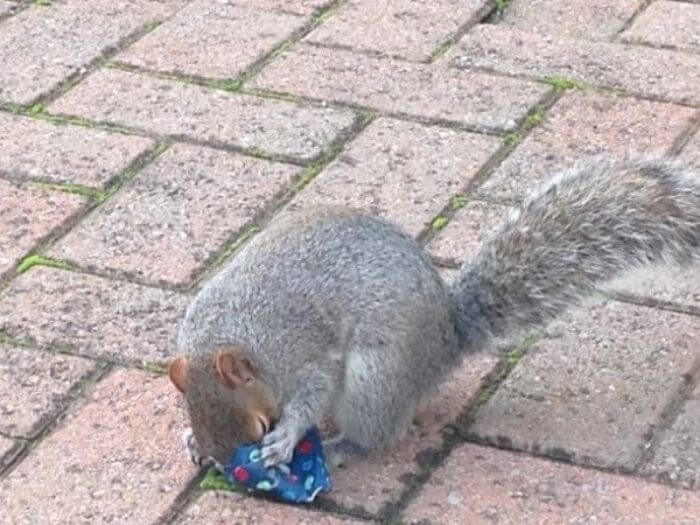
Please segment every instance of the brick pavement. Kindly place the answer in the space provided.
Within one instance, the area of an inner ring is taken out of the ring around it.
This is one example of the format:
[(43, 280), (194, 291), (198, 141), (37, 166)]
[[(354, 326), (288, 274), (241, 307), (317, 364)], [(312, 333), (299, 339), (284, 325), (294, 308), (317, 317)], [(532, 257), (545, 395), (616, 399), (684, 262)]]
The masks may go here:
[(293, 508), (218, 489), (216, 478), (192, 468), (180, 451), (179, 435), (184, 423), (181, 401), (162, 374), (184, 306), (200, 284), (278, 212), (325, 202), (347, 203), (389, 217), (421, 241), (449, 278), (529, 186), (586, 153), (642, 151), (680, 156), (700, 167), (700, 2), (667, 0), (370, 2), (363, 0), (0, 0), (0, 523), (583, 523), (700, 524), (700, 270), (653, 269), (610, 284), (598, 300), (523, 341), (502, 341), (506, 357), (479, 356), (465, 363), (443, 386), (422, 415), (420, 428), (384, 457), (358, 462), (334, 474), (335, 490), (308, 508)]

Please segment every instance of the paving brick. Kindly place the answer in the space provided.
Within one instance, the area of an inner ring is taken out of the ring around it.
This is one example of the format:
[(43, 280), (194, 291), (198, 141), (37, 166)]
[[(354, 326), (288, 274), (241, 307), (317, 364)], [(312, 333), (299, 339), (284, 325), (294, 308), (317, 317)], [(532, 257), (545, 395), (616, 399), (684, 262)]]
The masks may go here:
[(196, 146), (175, 145), (141, 173), (126, 187), (75, 228), (50, 251), (50, 255), (75, 262), (92, 270), (116, 270), (149, 282), (182, 285), (189, 283), (229, 240), (248, 223), (285, 188), (290, 186), (294, 176), (302, 168)]
[(58, 412), (66, 407), (71, 389), (96, 368), (95, 362), (84, 359), (62, 355), (54, 355), (33, 349), (15, 348), (0, 343), (0, 354), (2, 358), (0, 366), (0, 432), (8, 436), (20, 438), (33, 438)]
[(160, 18), (168, 11), (167, 6), (158, 2), (144, 2), (140, 0), (93, 0), (89, 1), (55, 2), (51, 7), (33, 6), (3, 22), (3, 29), (0, 33), (0, 49), (4, 50), (0, 58), (0, 101), (29, 104), (59, 86), (61, 82), (84, 69), (87, 65), (152, 20)]
[(403, 514), (406, 523), (428, 522), (444, 524), (508, 524), (603, 523), (613, 525), (661, 525), (670, 523), (685, 525), (696, 523), (700, 507), (700, 494), (678, 490), (634, 478), (585, 469), (505, 451), (467, 444), (455, 449), (445, 464), (432, 475), (431, 479)]
[(191, 525), (205, 523), (213, 525), (228, 525), (232, 523), (254, 525), (272, 523), (293, 523), (301, 525), (333, 525), (337, 524), (348, 525), (366, 523), (366, 522), (305, 509), (301, 507), (294, 507), (234, 493), (209, 491), (203, 494), (183, 512), (181, 516), (175, 521), (175, 525)]
[(30, 178), (55, 182), (66, 182), (88, 186), (103, 188), (135, 159), (153, 145), (153, 141), (147, 138), (78, 127), (57, 125), (39, 120), (0, 113), (0, 174), (13, 178)]
[(149, 374), (138, 371), (117, 370), (98, 384), (83, 406), (73, 413), (0, 483), (0, 500), (4, 518), (15, 524), (52, 523), (152, 523), (167, 510), (194, 472), (193, 466), (185, 458), (179, 441), (183, 423), (182, 411), (173, 409), (180, 399), (166, 377), (155, 378)]
[(251, 81), (255, 87), (323, 99), (372, 107), (378, 110), (398, 114), (406, 114), (450, 121), (458, 124), (498, 129), (511, 129), (548, 90), (546, 86), (519, 80), (492, 76), (480, 73), (466, 73), (448, 68), (380, 59), (338, 50), (321, 48), (301, 44), (284, 53)]
[(694, 135), (682, 150), (680, 157), (686, 162), (700, 170), (700, 130), (694, 134)]
[(568, 38), (590, 40), (602, 40), (614, 37), (642, 4), (644, 0), (575, 0), (564, 3), (557, 0), (510, 0), (501, 24), (513, 28), (542, 34)]
[(229, 2), (214, 2), (198, 0), (190, 4), (171, 19), (116, 57), (119, 60), (134, 65), (156, 70), (220, 78), (235, 78), (280, 42), (302, 27), (305, 22), (305, 18), (284, 13), (234, 5)]
[(484, 379), (494, 368), (496, 361), (492, 356), (481, 355), (468, 359), (451, 377), (447, 379), (429, 404), (421, 411), (416, 432), (408, 436), (389, 450), (362, 460), (355, 460), (346, 467), (332, 471), (333, 490), (327, 497), (347, 509), (359, 507), (373, 514), (379, 513), (386, 505), (396, 502), (406, 487), (406, 482), (426, 464), (431, 461), (431, 452), (439, 448), (442, 442), (441, 429), (456, 418), (465, 408), (476, 394)]
[(12, 2), (1, 0), (0, 3), (0, 16), (6, 15), (10, 14), (13, 10), (17, 8), (18, 4)]
[(324, 45), (343, 46), (365, 51), (379, 53), (411, 60), (422, 61), (429, 59), (432, 52), (457, 32), (462, 25), (471, 21), (476, 22), (491, 8), (490, 4), (484, 0), (440, 0), (429, 2), (417, 2), (413, 0), (402, 0), (390, 2), (378, 2), (371, 0), (351, 0), (344, 4), (317, 28), (308, 35), (306, 40)]
[(348, 148), (290, 203), (289, 209), (293, 210), (327, 204), (336, 204), (366, 209), (386, 217), (399, 224), (411, 235), (418, 235), (442, 209), (448, 202), (449, 196), (458, 192), (476, 173), (479, 168), (502, 144), (498, 138), (390, 119), (379, 119), (371, 124)]
[(620, 156), (629, 153), (638, 154), (661, 155), (669, 151), (675, 139), (689, 127), (694, 117), (695, 110), (683, 106), (624, 97), (614, 97), (588, 92), (568, 92), (551, 109), (542, 122), (482, 186), (478, 193), (500, 199), (518, 200), (535, 185), (547, 180), (558, 171), (573, 164), (580, 157), (604, 152)]
[[(90, 4), (93, 10), (100, 13), (112, 13), (115, 5), (125, 9), (138, 10), (143, 11), (153, 18), (154, 21), (163, 21), (187, 4), (190, 0), (118, 0), (117, 2), (104, 0), (100, 0)], [(85, 7), (84, 0), (51, 0), (52, 6), (63, 5), (78, 7)], [(46, 14), (50, 14), (49, 10)]]
[(621, 293), (644, 299), (651, 299), (674, 304), (700, 312), (700, 267), (694, 266), (689, 268), (681, 269), (670, 267), (652, 267), (626, 275), (607, 286), (607, 290)]
[(444, 229), (439, 232), (433, 240), (428, 244), (427, 249), (432, 255), (443, 258), (463, 262), (476, 253), (480, 244), (507, 216), (514, 208), (507, 206), (476, 201), (472, 201), (457, 212)]
[[(350, 111), (299, 105), (294, 103), (231, 93), (168, 80), (158, 79), (129, 72), (106, 69), (92, 75), (51, 106), (51, 110), (61, 113), (79, 114), (92, 119), (139, 127), (156, 133), (245, 148), (260, 149), (269, 153), (309, 159), (321, 153), (326, 145), (354, 123), (354, 113)], [(221, 118), (226, 115), (236, 118)]]
[(24, 185), (0, 179), (0, 239), (0, 276), (10, 271), (34, 247), (77, 213), (85, 206), (85, 198), (71, 193), (47, 190), (42, 188)]
[(663, 433), (655, 447), (653, 456), (649, 462), (641, 467), (641, 471), (660, 479), (689, 488), (700, 488), (700, 387), (692, 399), (687, 400), (671, 426)]
[(235, 0), (236, 4), (276, 10), (291, 13), (306, 15), (310, 14), (318, 10), (331, 3), (331, 0)]
[(108, 280), (84, 274), (41, 267), (36, 267), (13, 280), (0, 299), (0, 332), (19, 338), (29, 337), (41, 346), (57, 345), (68, 346), (87, 355), (134, 362), (151, 361), (163, 362), (174, 352), (177, 323), (188, 300), (183, 295), (128, 283)]
[(482, 439), (510, 447), (570, 459), (577, 463), (614, 468), (634, 468), (649, 438), (648, 434), (659, 421), (662, 411), (683, 384), (683, 377), (692, 367), (700, 340), (700, 320), (696, 317), (612, 302), (608, 302), (575, 311), (548, 329), (547, 334), (520, 362), (496, 393), (480, 411), (471, 432)]
[(23, 450), (26, 445), (26, 443), (22, 441), (16, 441), (0, 436), (0, 476), (5, 470), (12, 463)]
[(632, 26), (620, 36), (623, 41), (634, 43), (643, 43), (655, 46), (670, 46), (676, 48), (700, 51), (700, 6), (682, 2), (660, 0), (654, 2), (637, 18)]
[(700, 56), (691, 54), (615, 43), (594, 42), (545, 36), (495, 25), (484, 24), (475, 27), (460, 40), (460, 44), (449, 54), (455, 66), (462, 69), (483, 68), (509, 74), (543, 77), (559, 77), (572, 78), (586, 83), (624, 90), (634, 94), (657, 97), (665, 100), (696, 105), (700, 104)]
[(3, 436), (0, 436), (0, 458), (3, 458), (11, 449), (14, 445), (14, 441), (10, 439)]

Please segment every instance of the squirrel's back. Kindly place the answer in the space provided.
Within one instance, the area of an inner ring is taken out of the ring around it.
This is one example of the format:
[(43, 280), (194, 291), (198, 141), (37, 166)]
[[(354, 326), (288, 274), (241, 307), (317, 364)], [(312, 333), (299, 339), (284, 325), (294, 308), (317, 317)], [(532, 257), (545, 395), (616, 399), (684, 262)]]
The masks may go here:
[(242, 249), (224, 269), (207, 283), (190, 306), (181, 327), (179, 345), (190, 352), (206, 351), (216, 342), (235, 341), (261, 351), (267, 359), (276, 347), (289, 353), (291, 343), (313, 347), (331, 343), (344, 330), (353, 329), (356, 337), (389, 342), (394, 338), (425, 326), (425, 334), (454, 330), (451, 305), (448, 293), (435, 268), (417, 243), (393, 224), (375, 216), (343, 208), (326, 207), (309, 211), (286, 213), (279, 217)]

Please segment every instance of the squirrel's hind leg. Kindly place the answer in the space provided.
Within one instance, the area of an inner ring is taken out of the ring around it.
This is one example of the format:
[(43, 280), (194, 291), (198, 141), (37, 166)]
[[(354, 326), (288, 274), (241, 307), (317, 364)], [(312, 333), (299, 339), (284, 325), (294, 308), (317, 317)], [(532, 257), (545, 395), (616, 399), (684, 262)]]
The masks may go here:
[(343, 463), (352, 456), (364, 456), (376, 450), (390, 446), (405, 435), (410, 426), (415, 415), (417, 406), (415, 385), (407, 375), (393, 369), (393, 365), (401, 362), (396, 354), (401, 350), (388, 348), (372, 349), (351, 349), (348, 355), (342, 394), (334, 405), (333, 414), (334, 421), (341, 435), (323, 444), (329, 449), (329, 460)]

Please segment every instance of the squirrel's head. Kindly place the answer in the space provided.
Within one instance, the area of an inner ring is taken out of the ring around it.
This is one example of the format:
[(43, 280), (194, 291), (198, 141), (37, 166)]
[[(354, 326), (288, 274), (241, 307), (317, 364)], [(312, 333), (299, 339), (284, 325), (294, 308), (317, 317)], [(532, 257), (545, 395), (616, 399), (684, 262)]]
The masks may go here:
[(235, 347), (222, 347), (217, 349), (212, 360), (189, 359), (185, 357), (178, 357), (169, 364), (168, 373), (172, 383), (183, 394), (193, 433), (202, 457), (211, 457), (223, 464), (229, 459), (235, 448), (244, 443), (259, 441), (279, 416), (279, 404), (274, 395), (273, 389), (262, 380), (258, 368), (243, 349)]

